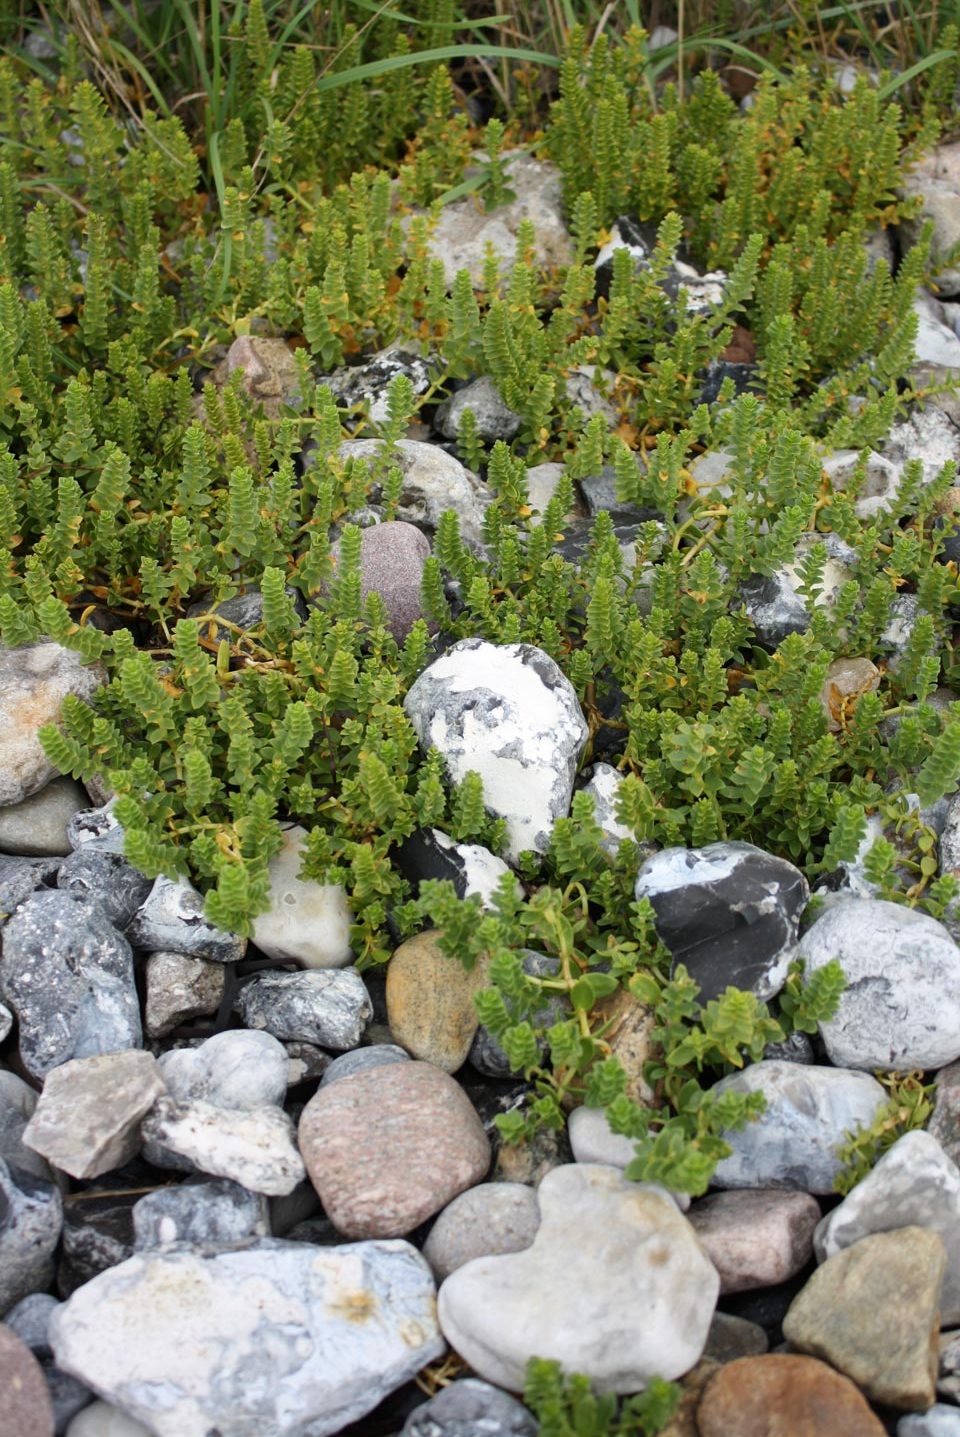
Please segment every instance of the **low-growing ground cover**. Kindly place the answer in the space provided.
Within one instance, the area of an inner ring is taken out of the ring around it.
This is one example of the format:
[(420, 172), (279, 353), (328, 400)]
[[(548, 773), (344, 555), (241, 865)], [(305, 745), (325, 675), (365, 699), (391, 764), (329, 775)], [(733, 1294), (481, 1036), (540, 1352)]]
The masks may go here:
[[(681, 1401), (703, 1437), (822, 1401), (857, 1433), (931, 1406), (930, 1330), (960, 1323), (954, 1266), (960, 1226), (951, 1065), (960, 1056), (957, 786), (958, 437), (956, 35), (946, 19), (921, 64), (848, 84), (797, 48), (756, 55), (757, 82), (738, 104), (725, 71), (649, 42), (640, 26), (564, 25), (564, 54), (548, 57), (473, 16), (468, 44), (450, 6), (383, 13), (338, 37), (333, 64), (300, 23), (254, 3), (211, 38), (215, 12), (135, 8), (92, 39), (79, 24), (0, 60), (0, 938), (3, 1315), (50, 1364), (59, 1431), (97, 1433), (96, 1392), (156, 1433), (422, 1431), (411, 1395), (471, 1371), (493, 1387), (446, 1387), (450, 1424), (497, 1408), (498, 1431), (659, 1431)], [(876, 1235), (900, 1228), (915, 1286), (894, 1327), (862, 1334), (908, 1282)], [(184, 52), (205, 73), (214, 107), (172, 104)], [(465, 65), (485, 49), (517, 70), (482, 88)], [(152, 73), (137, 56), (160, 20), (172, 25)], [(783, 1330), (792, 1352), (761, 1360), (756, 1343)], [(757, 1316), (764, 1333), (710, 1323), (724, 1313)], [(858, 1301), (842, 1290), (848, 1251), (858, 1255)]]

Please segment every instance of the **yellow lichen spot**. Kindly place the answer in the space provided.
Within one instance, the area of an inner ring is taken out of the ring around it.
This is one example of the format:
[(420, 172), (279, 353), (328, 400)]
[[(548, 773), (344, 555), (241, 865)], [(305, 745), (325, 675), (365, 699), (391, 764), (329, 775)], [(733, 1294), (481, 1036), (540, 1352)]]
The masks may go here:
[(377, 1300), (370, 1289), (358, 1289), (353, 1291), (338, 1294), (333, 1302), (328, 1304), (328, 1311), (332, 1314), (354, 1323), (360, 1324), (370, 1319), (377, 1310)]

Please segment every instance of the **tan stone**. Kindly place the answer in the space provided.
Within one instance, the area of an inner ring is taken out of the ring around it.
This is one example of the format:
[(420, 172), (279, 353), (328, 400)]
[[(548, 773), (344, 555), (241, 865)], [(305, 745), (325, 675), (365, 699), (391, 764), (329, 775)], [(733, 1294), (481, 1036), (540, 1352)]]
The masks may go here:
[(681, 1395), (679, 1404), (673, 1416), (664, 1427), (660, 1429), (659, 1437), (700, 1437), (697, 1422), (697, 1410), (706, 1385), (720, 1368), (720, 1363), (705, 1356), (680, 1380)]
[(880, 670), (867, 658), (838, 658), (829, 665), (820, 696), (820, 700), (828, 716), (828, 725), (831, 732), (838, 733), (850, 725), (859, 697), (878, 688), (881, 676)]
[(697, 1412), (699, 1437), (886, 1437), (885, 1429), (855, 1385), (850, 1380), (814, 1358), (785, 1354), (771, 1354), (740, 1359), (723, 1366), (708, 1382)]
[(794, 1300), (783, 1322), (784, 1336), (795, 1349), (822, 1358), (855, 1381), (871, 1400), (905, 1410), (927, 1409), (936, 1399), (940, 1296), (946, 1261), (944, 1245), (938, 1233), (917, 1226), (869, 1235), (825, 1261)]
[(611, 1054), (617, 1058), (628, 1075), (627, 1095), (646, 1107), (656, 1102), (654, 1092), (644, 1076), (644, 1065), (657, 1055), (658, 1049), (651, 1036), (656, 1021), (651, 1009), (637, 1000), (628, 990), (620, 988), (608, 998), (595, 1005), (594, 1014), (600, 1014), (603, 1021), (611, 1025), (602, 1035), (602, 1040), (609, 1045)]
[(427, 1061), (449, 1073), (457, 1071), (465, 1061), (479, 1024), (473, 996), (487, 985), (485, 966), (478, 963), (469, 973), (459, 961), (446, 956), (438, 946), (438, 930), (427, 930), (404, 942), (394, 952), (387, 967), (386, 998), (389, 1024), (394, 1040), (414, 1057)]
[(401, 1237), (444, 1207), (457, 1195), (484, 1179), (490, 1163), (490, 1145), (479, 1116), (460, 1085), (444, 1071), (426, 1062), (403, 1062), (362, 1070), (318, 1090), (302, 1113), (299, 1130), (300, 1149), (307, 1171), (327, 1214), (338, 1231), (351, 1238)]

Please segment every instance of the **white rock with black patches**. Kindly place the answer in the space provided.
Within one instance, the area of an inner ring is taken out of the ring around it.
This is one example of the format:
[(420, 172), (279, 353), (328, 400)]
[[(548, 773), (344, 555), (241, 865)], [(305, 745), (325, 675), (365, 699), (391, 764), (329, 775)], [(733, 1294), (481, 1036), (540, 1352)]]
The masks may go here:
[(515, 862), (523, 850), (547, 851), (553, 822), (569, 811), (577, 765), (589, 733), (573, 687), (552, 659), (540, 649), (526, 644), (495, 645), (476, 637), (456, 643), (422, 673), (405, 697), (404, 706), (423, 748), (440, 750), (452, 780), (460, 782), (470, 770), (481, 775), (487, 809), (507, 822), (507, 858)]
[(960, 1056), (960, 949), (942, 924), (928, 915), (885, 900), (853, 897), (836, 899), (805, 933), (796, 951), (809, 974), (838, 959), (847, 981), (834, 1017), (819, 1024), (830, 1061), (839, 1067), (898, 1070), (940, 1068)]

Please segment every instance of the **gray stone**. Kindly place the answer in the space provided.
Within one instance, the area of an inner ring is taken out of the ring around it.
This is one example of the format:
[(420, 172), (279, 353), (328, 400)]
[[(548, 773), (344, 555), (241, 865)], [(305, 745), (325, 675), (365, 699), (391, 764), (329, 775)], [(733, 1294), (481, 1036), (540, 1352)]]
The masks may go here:
[(215, 1181), (193, 1182), (161, 1188), (140, 1198), (133, 1207), (134, 1248), (137, 1252), (183, 1245), (206, 1253), (243, 1245), (270, 1234), (266, 1198), (228, 1180), (220, 1179)]
[(811, 610), (800, 591), (802, 585), (801, 568), (814, 546), (823, 545), (827, 555), (820, 588), (811, 606), (831, 613), (843, 584), (852, 579), (856, 561), (856, 552), (835, 534), (810, 533), (801, 537), (796, 546), (792, 560), (771, 575), (752, 575), (741, 583), (738, 593), (753, 624), (760, 644), (773, 651), (789, 634), (805, 632), (811, 621)]
[(178, 953), (154, 952), (148, 958), (144, 969), (146, 984), (145, 1024), (147, 1034), (153, 1038), (163, 1037), (179, 1025), (195, 1017), (216, 1013), (225, 991), (225, 970), (223, 965), (200, 959), (190, 958)]
[(225, 931), (208, 922), (203, 915), (205, 899), (186, 878), (179, 878), (174, 880), (161, 876), (156, 879), (148, 896), (139, 908), (126, 930), (127, 936), (134, 947), (150, 952), (161, 951), (178, 952), (187, 956), (225, 963), (238, 962), (246, 952), (247, 940), (239, 935)]
[(712, 1319), (702, 1357), (722, 1363), (736, 1360), (741, 1357), (759, 1355), (769, 1350), (769, 1342), (764, 1328), (753, 1322), (718, 1310)]
[(37, 1177), (53, 1181), (54, 1175), (48, 1163), (38, 1154), (23, 1144), (23, 1134), (36, 1107), (38, 1099), (38, 1093), (14, 1073), (0, 1068), (0, 1156), (13, 1166), (20, 1167)]
[(297, 1041), (287, 1041), (283, 1044), (288, 1060), (287, 1087), (293, 1087), (300, 1083), (321, 1079), (333, 1061), (332, 1056), (315, 1045)]
[(454, 1271), (475, 1258), (524, 1250), (533, 1243), (540, 1221), (540, 1213), (535, 1190), (524, 1184), (486, 1182), (469, 1189), (452, 1200), (438, 1215), (423, 1247), (423, 1252), (439, 1284)]
[[(155, 1437), (206, 1437), (215, 1429), (221, 1436), (324, 1437), (363, 1415), (445, 1350), (434, 1315), (434, 1284), (425, 1261), (406, 1241), (372, 1242), (325, 1249), (273, 1241), (249, 1249), (206, 1257), (185, 1250), (138, 1255), (77, 1291), (51, 1321), (51, 1338), (58, 1364), (147, 1424)], [(136, 1363), (131, 1363), (130, 1331), (137, 1332)]]
[(439, 749), (452, 780), (461, 781), (469, 770), (481, 774), (486, 808), (507, 821), (509, 859), (515, 861), (524, 849), (547, 852), (553, 820), (568, 813), (577, 765), (589, 734), (573, 687), (548, 654), (528, 644), (495, 645), (477, 637), (458, 642), (426, 668), (409, 690), (403, 705), (424, 749)]
[(637, 1392), (655, 1375), (671, 1379), (687, 1371), (701, 1356), (718, 1295), (719, 1279), (672, 1199), (659, 1187), (628, 1182), (610, 1166), (574, 1164), (547, 1173), (537, 1193), (542, 1219), (533, 1244), (524, 1251), (475, 1259), (452, 1273), (440, 1287), (438, 1306), (441, 1328), (453, 1347), (482, 1378), (513, 1391), (522, 1391), (526, 1365), (530, 1356), (552, 1357), (569, 1370), (584, 1373), (599, 1392)]
[(816, 1063), (812, 1041), (807, 1034), (797, 1030), (784, 1040), (767, 1044), (763, 1053), (764, 1058), (770, 1060), (779, 1060), (808, 1065)]
[(241, 1109), (224, 1109), (201, 1099), (181, 1104), (170, 1098), (159, 1099), (143, 1123), (144, 1152), (148, 1160), (160, 1166), (194, 1167), (213, 1176), (227, 1178), (256, 1193), (281, 1196), (290, 1192), (304, 1178), (304, 1167), (295, 1145), (293, 1124), (284, 1111), (272, 1105)]
[(334, 1059), (326, 1069), (320, 1081), (321, 1088), (354, 1074), (368, 1069), (410, 1060), (409, 1055), (404, 1049), (395, 1044), (383, 1043), (346, 1052)]
[[(207, 614), (219, 616), (226, 623), (220, 624), (211, 618), (200, 624), (201, 636), (216, 644), (226, 639), (236, 643), (236, 633), (227, 624), (235, 626), (245, 632), (263, 624), (263, 597), (259, 587), (252, 586), (242, 592), (211, 606), (209, 597), (191, 605), (187, 611), (187, 618), (198, 619)], [(297, 619), (301, 622), (306, 618), (306, 605), (298, 590), (287, 585), (284, 591), (287, 598), (292, 602)]]
[[(413, 440), (400, 439), (395, 446), (390, 461), (402, 470), (404, 479), (395, 518), (416, 525), (432, 537), (441, 515), (452, 508), (458, 515), (461, 538), (474, 547), (481, 547), (484, 511), (494, 497), (480, 479), (437, 445)], [(375, 462), (381, 449), (380, 440), (344, 440), (339, 449), (340, 458)], [(374, 489), (372, 497), (375, 503), (378, 490)]]
[(72, 1060), (47, 1073), (42, 1095), (23, 1136), (23, 1142), (46, 1158), (54, 1167), (76, 1178), (91, 1178), (121, 1166), (136, 1155), (140, 1146), (140, 1121), (165, 1089), (159, 1066), (153, 1056), (141, 1050), (128, 1050)]
[[(859, 483), (853, 509), (861, 519), (871, 521), (892, 507), (897, 501), (903, 476), (902, 466), (871, 450), (867, 457), (865, 478)], [(850, 449), (833, 451), (822, 458), (822, 466), (834, 491), (844, 491), (860, 467), (861, 451)]]
[[(659, 282), (674, 311), (691, 314), (708, 314), (724, 303), (728, 275), (720, 270), (702, 273), (684, 257), (682, 248), (672, 261), (666, 274)], [(598, 272), (598, 288), (603, 292), (608, 291), (612, 272), (613, 255), (617, 249), (626, 248), (633, 258), (635, 271), (640, 272), (649, 268), (656, 237), (655, 226), (639, 223), (627, 216), (620, 216), (610, 228), (610, 238), (597, 254), (594, 267)]]
[(387, 390), (392, 379), (401, 373), (409, 379), (415, 396), (424, 395), (432, 384), (431, 366), (427, 359), (397, 346), (389, 346), (360, 364), (340, 368), (323, 377), (323, 385), (329, 388), (341, 408), (362, 407), (373, 424), (382, 425), (388, 420)]
[(100, 904), (112, 924), (123, 932), (152, 891), (153, 882), (130, 864), (120, 853), (93, 842), (85, 844), (65, 858), (58, 871), (57, 886), (78, 896), (92, 898)]
[(594, 802), (594, 820), (603, 831), (602, 848), (612, 857), (616, 857), (621, 841), (634, 839), (634, 833), (616, 817), (616, 804), (618, 792), (624, 780), (624, 775), (610, 764), (597, 763), (583, 773), (587, 781), (583, 785), (583, 791), (589, 793)]
[(57, 858), (23, 858), (0, 855), (0, 929), (4, 926), (9, 915), (34, 892), (51, 881), (55, 882), (61, 860)]
[(869, 1234), (920, 1226), (940, 1235), (948, 1257), (941, 1302), (941, 1319), (944, 1324), (960, 1323), (960, 1171), (929, 1133), (912, 1130), (897, 1140), (878, 1161), (873, 1169), (819, 1225), (814, 1238), (815, 1254), (821, 1262), (856, 1243)]
[(109, 1403), (98, 1400), (87, 1407), (74, 1418), (66, 1432), (64, 1437), (151, 1437), (150, 1429), (130, 1417), (119, 1408)]
[(71, 851), (67, 833), (67, 823), (74, 813), (87, 807), (86, 793), (80, 784), (67, 777), (56, 777), (31, 796), (14, 805), (0, 808), (0, 851), (10, 855), (46, 857), (64, 855)]
[(0, 1003), (0, 1045), (4, 1042), (12, 1030), (14, 1019), (13, 1013), (4, 1004)]
[[(487, 1027), (480, 1023), (469, 1049), (469, 1061), (476, 1070), (486, 1076), (500, 1078), (512, 1076), (515, 1072), (503, 1048)], [(546, 993), (530, 1020), (536, 1028), (546, 1029), (570, 1015), (569, 1001), (562, 994)], [(560, 970), (560, 959), (523, 948), (515, 955), (520, 961), (524, 975), (531, 978), (554, 978)], [(546, 1037), (537, 1039), (540, 1054), (546, 1054), (549, 1046)]]
[(142, 1046), (142, 1035), (130, 944), (109, 922), (99, 906), (64, 891), (40, 890), (25, 901), (5, 926), (0, 964), (0, 993), (18, 1017), (21, 1059), (31, 1076), (42, 1079), (49, 1070), (71, 1059)]
[(67, 826), (67, 836), (72, 848), (77, 850), (89, 844), (94, 844), (105, 850), (123, 854), (125, 836), (123, 827), (115, 817), (113, 798), (95, 809), (86, 809), (75, 814)]
[(497, 440), (510, 441), (519, 433), (522, 423), (522, 416), (511, 409), (504, 401), (492, 378), (483, 376), (457, 390), (439, 406), (434, 421), (436, 429), (447, 439), (455, 440), (459, 437), (465, 410), (470, 409), (476, 421), (476, 433), (480, 440), (491, 443)]
[(829, 1058), (838, 1067), (899, 1070), (938, 1068), (960, 1056), (960, 950), (943, 925), (926, 914), (888, 901), (850, 897), (838, 899), (814, 922), (801, 939), (798, 952), (810, 974), (837, 958), (848, 982), (835, 1016), (819, 1025)]
[(597, 381), (597, 367), (591, 363), (572, 367), (566, 377), (564, 388), (567, 401), (573, 406), (579, 409), (584, 419), (588, 420), (598, 415), (603, 415), (611, 429), (616, 427), (619, 417), (617, 410), (607, 397), (607, 393), (616, 389), (618, 374), (608, 369), (600, 371), (603, 388)]
[(60, 1192), (54, 1185), (0, 1159), (0, 1317), (27, 1295), (48, 1288), (54, 1274), (53, 1256), (61, 1235), (63, 1210)]
[(870, 1125), (877, 1111), (888, 1099), (882, 1086), (870, 1075), (855, 1070), (763, 1060), (720, 1080), (709, 1090), (715, 1097), (731, 1091), (746, 1094), (760, 1091), (766, 1097), (766, 1111), (739, 1131), (726, 1131), (724, 1139), (733, 1151), (717, 1165), (713, 1180), (716, 1188), (786, 1188), (814, 1194), (831, 1194), (842, 1167), (835, 1150), (849, 1132)]
[(567, 1130), (572, 1152), (576, 1162), (608, 1164), (623, 1171), (636, 1155), (636, 1140), (613, 1132), (610, 1128), (605, 1109), (580, 1106), (568, 1115)]
[(635, 887), (636, 900), (649, 899), (655, 911), (657, 935), (673, 955), (674, 965), (683, 964), (700, 988), (701, 1003), (719, 997), (729, 985), (751, 991), (766, 1002), (782, 988), (796, 950), (800, 918), (810, 896), (804, 875), (792, 864), (748, 843), (723, 841), (692, 849), (673, 847), (654, 853), (640, 868)]
[(450, 1384), (408, 1416), (399, 1437), (536, 1437), (540, 1426), (530, 1412), (516, 1399), (499, 1388), (474, 1378), (467, 1378)]
[(268, 1033), (242, 1030), (229, 1030), (214, 1035), (196, 1047), (172, 1049), (162, 1055), (160, 1062), (162, 1077), (171, 1097), (182, 1104), (200, 1100), (225, 1109), (247, 1110), (264, 1106), (280, 1106), (287, 1094), (288, 1057), (281, 1043)]
[[(516, 240), (519, 227), (524, 220), (532, 221), (534, 233), (533, 263), (537, 269), (568, 265), (573, 259), (573, 247), (563, 219), (561, 175), (556, 166), (530, 157), (523, 150), (504, 151), (501, 157), (507, 164), (507, 185), (516, 198), (490, 212), (478, 207), (473, 195), (449, 204), (442, 209), (429, 237), (430, 256), (441, 260), (448, 287), (460, 269), (467, 269), (474, 287), (483, 283), (487, 246), (491, 244), (503, 276), (511, 269), (516, 257)], [(467, 177), (476, 172), (468, 166)]]
[(903, 196), (910, 200), (920, 195), (922, 202), (918, 215), (901, 224), (900, 229), (905, 249), (916, 243), (923, 223), (929, 219), (933, 225), (931, 259), (935, 269), (938, 287), (946, 294), (960, 293), (960, 264), (956, 260), (948, 267), (943, 264), (960, 239), (960, 141), (935, 146), (930, 152), (916, 158), (910, 171), (901, 182)]
[(541, 522), (548, 504), (555, 494), (565, 469), (564, 464), (557, 462), (546, 462), (528, 468), (525, 475), (529, 505), (532, 511), (529, 520), (531, 527), (537, 527)]
[(307, 968), (316, 969), (341, 968), (352, 960), (349, 931), (352, 917), (345, 890), (341, 884), (325, 884), (299, 877), (307, 836), (306, 830), (298, 825), (284, 827), (281, 850), (270, 860), (268, 868), (269, 886), (268, 907), (253, 920), (253, 942), (266, 957), (281, 961), (294, 961)]
[(266, 973), (255, 976), (243, 985), (237, 999), (237, 1010), (247, 1028), (262, 1029), (279, 1038), (308, 1042), (339, 1052), (359, 1046), (365, 1028), (374, 1013), (364, 982), (354, 968), (336, 971), (311, 971), (295, 973)]
[(63, 699), (69, 694), (88, 701), (106, 681), (106, 674), (101, 664), (84, 665), (77, 654), (56, 643), (42, 641), (13, 649), (0, 647), (0, 807), (17, 804), (36, 793), (58, 774), (45, 754), (36, 734), (44, 725), (58, 721)]

